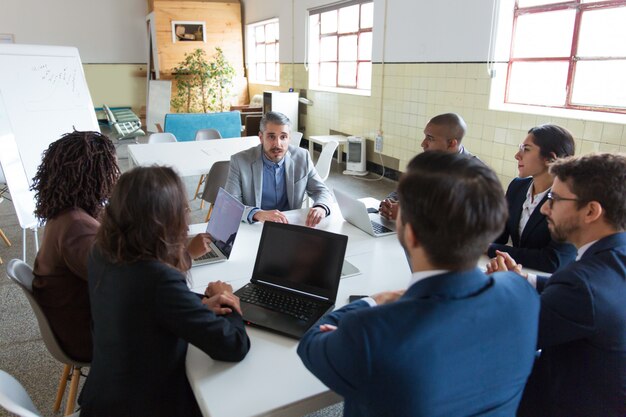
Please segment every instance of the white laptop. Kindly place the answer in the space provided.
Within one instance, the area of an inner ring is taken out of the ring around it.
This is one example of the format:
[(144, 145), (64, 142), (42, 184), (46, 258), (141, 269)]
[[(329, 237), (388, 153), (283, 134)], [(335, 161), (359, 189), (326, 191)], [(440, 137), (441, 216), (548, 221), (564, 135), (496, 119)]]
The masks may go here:
[(396, 233), (395, 222), (388, 220), (376, 213), (368, 213), (367, 208), (364, 203), (351, 197), (337, 189), (334, 189), (334, 194), (343, 218), (356, 227), (375, 237), (385, 236)]
[(211, 263), (224, 261), (229, 258), (241, 221), (245, 206), (222, 188), (220, 188), (217, 195), (212, 213), (207, 225), (206, 232), (212, 236), (211, 251), (199, 258), (192, 260), (192, 267)]

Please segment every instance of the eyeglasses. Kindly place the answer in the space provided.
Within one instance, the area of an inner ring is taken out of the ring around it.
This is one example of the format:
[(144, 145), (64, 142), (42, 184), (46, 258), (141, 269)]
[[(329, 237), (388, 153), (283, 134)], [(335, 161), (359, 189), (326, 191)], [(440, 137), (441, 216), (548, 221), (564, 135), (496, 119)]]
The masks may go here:
[(547, 195), (547, 204), (551, 210), (554, 202), (565, 201), (580, 201), (580, 199), (576, 198), (569, 198), (561, 197), (557, 194), (554, 193), (550, 191)]

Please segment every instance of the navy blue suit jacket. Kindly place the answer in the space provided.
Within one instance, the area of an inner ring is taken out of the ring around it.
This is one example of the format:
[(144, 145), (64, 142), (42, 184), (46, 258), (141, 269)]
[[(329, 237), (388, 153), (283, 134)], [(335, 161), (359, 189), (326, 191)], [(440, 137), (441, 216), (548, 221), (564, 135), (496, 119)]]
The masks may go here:
[(573, 263), (554, 274), (546, 281), (538, 279), (538, 287), (541, 291), (541, 307), (539, 327), (538, 346), (542, 351), (531, 376), (520, 409), (520, 415), (529, 417), (626, 416), (626, 231), (603, 238), (590, 247), (577, 262)]
[[(521, 235), (519, 233), (519, 226), (523, 205), (526, 199), (527, 192), (532, 183), (532, 178), (516, 178), (510, 184), (506, 193), (506, 197), (509, 208), (509, 216), (504, 232), (489, 246), (488, 255), (494, 258), (496, 249), (509, 253), (515, 261), (526, 267), (547, 272), (553, 272), (564, 265), (571, 263), (576, 258), (576, 248), (568, 243), (559, 243), (551, 239), (546, 218), (540, 211), (541, 206), (547, 201), (547, 195), (543, 198), (531, 215)], [(513, 246), (507, 245), (510, 236)]]
[[(536, 291), (518, 275), (508, 272), (488, 276), (477, 269), (468, 271), (447, 273), (427, 278), (412, 285), (398, 301), (372, 308), (364, 301), (357, 301), (325, 316), (305, 334), (297, 350), (306, 367), (331, 389), (345, 398), (344, 416), (394, 416), (491, 416), (514, 415), (535, 357), (539, 303)], [(321, 333), (318, 326), (324, 323), (336, 325), (338, 329), (328, 333)]]

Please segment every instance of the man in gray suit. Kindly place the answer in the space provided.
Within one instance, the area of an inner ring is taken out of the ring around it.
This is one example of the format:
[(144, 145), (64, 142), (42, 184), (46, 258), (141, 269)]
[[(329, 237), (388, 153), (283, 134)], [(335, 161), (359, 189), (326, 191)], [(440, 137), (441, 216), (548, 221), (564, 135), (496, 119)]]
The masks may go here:
[(228, 177), (225, 190), (247, 206), (243, 217), (250, 223), (261, 221), (288, 222), (282, 211), (302, 208), (305, 193), (315, 201), (307, 216), (306, 226), (315, 227), (322, 219), (330, 214), (329, 204), (333, 201), (330, 192), (318, 174), (306, 149), (289, 146), (291, 123), (286, 116), (278, 112), (267, 112), (260, 122), (260, 145), (238, 153), (231, 157)]

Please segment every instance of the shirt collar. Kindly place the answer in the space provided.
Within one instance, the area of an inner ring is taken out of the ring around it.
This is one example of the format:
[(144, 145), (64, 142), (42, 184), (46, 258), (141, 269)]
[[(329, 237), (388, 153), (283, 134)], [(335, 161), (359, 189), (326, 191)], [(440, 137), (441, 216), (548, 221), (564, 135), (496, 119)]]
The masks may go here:
[(585, 244), (579, 248), (578, 249), (577, 254), (576, 261), (580, 260), (586, 251), (594, 244), (599, 240), (595, 240)]
[(285, 161), (286, 156), (282, 158), (279, 162), (276, 163), (272, 161), (264, 154), (263, 150), (261, 151), (262, 157), (262, 161), (265, 167), (273, 167), (277, 165), (278, 167), (282, 167)]
[(439, 269), (437, 270), (432, 270), (420, 271), (412, 273), (411, 279), (408, 286), (409, 288), (418, 282), (432, 276), (443, 274), (451, 271), (443, 269)]

